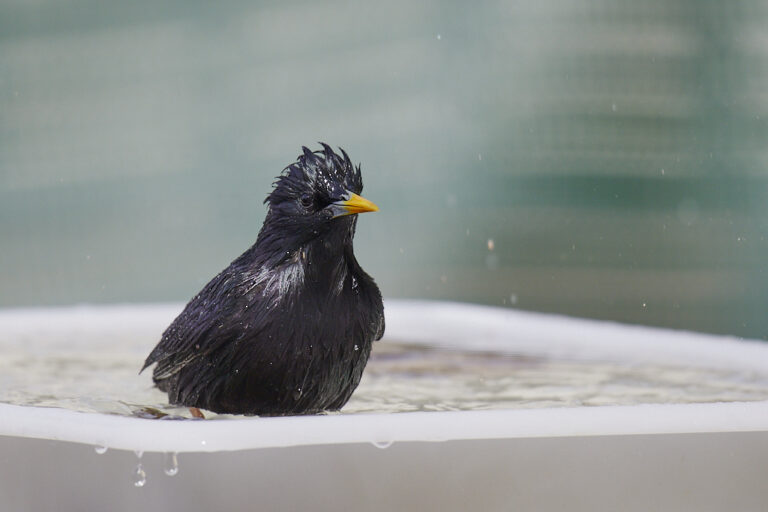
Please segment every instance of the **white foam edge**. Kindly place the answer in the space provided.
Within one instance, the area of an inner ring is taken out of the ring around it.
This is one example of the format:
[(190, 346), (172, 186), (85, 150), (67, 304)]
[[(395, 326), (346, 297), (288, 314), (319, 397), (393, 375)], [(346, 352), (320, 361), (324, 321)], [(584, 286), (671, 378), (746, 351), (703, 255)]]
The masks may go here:
[[(197, 421), (152, 420), (64, 410), (0, 404), (0, 435), (67, 441), (119, 449), (161, 452), (208, 452), (323, 444), (412, 442), (545, 437), (768, 431), (768, 401), (694, 404), (668, 404), (475, 411), (421, 412), (389, 414), (337, 414), (314, 416), (267, 418), (245, 418)], [(497, 350), (510, 353), (597, 360), (608, 359), (631, 363), (650, 362), (687, 365), (748, 372), (768, 373), (768, 345), (759, 341), (627, 325), (455, 303), (391, 300), (386, 303), (388, 339), (466, 350)], [(149, 331), (163, 328), (180, 309), (179, 305), (121, 305), (0, 311), (0, 333), (24, 333), (34, 325), (34, 330), (97, 332), (110, 329)]]

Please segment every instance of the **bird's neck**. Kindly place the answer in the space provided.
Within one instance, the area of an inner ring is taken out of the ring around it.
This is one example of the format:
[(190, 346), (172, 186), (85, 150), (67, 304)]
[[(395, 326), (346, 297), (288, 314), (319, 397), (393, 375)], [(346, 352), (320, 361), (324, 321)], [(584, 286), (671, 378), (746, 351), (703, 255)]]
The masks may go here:
[(332, 287), (338, 286), (346, 278), (350, 263), (349, 258), (354, 259), (351, 239), (338, 239), (332, 236), (316, 238), (301, 247), (299, 256), (304, 268), (306, 282), (320, 286), (328, 285)]
[(256, 243), (252, 248), (255, 256), (253, 260), (257, 266), (266, 269), (277, 269), (285, 265), (301, 265), (304, 282), (310, 286), (329, 287), (339, 286), (346, 279), (349, 269), (356, 267), (353, 251), (352, 241), (355, 229), (354, 219), (345, 219), (329, 229), (314, 236), (301, 237), (288, 235), (292, 230), (276, 229), (272, 226), (263, 228)]

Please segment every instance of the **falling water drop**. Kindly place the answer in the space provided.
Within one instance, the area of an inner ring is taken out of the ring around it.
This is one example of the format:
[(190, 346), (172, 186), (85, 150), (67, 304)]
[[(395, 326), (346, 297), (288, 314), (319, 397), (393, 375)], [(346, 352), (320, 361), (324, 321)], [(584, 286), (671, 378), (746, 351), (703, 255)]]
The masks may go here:
[(178, 472), (179, 469), (178, 464), (178, 455), (175, 451), (171, 453), (166, 453), (164, 457), (164, 471), (166, 475), (171, 476), (175, 476)]
[(136, 467), (134, 471), (134, 487), (143, 487), (146, 483), (146, 473), (141, 462)]
[(390, 440), (388, 441), (376, 441), (372, 442), (373, 446), (380, 449), (384, 449), (388, 448), (393, 445), (394, 441)]
[(97, 454), (102, 455), (106, 453), (108, 449), (108, 447), (103, 445), (98, 446), (94, 447), (94, 450)]

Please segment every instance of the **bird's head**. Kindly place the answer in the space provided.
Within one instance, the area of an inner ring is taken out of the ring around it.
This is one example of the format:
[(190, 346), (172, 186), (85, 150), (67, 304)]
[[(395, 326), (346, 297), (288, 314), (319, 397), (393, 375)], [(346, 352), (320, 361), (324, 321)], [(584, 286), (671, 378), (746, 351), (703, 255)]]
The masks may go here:
[(327, 144), (321, 143), (323, 150), (313, 152), (305, 147), (296, 162), (286, 167), (274, 184), (274, 188), (265, 201), (270, 207), (257, 243), (265, 248), (269, 245), (275, 253), (288, 253), (318, 238), (339, 245), (351, 242), (355, 226), (356, 214), (379, 210), (375, 204), (360, 196), (363, 186), (359, 164), (355, 168), (346, 152), (341, 148), (341, 155), (334, 152)]

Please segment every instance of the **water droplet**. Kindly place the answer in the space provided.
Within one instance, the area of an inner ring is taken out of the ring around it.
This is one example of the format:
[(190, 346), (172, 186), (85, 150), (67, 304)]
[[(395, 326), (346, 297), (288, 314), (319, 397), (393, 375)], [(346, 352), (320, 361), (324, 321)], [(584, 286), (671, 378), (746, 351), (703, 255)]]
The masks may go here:
[(376, 441), (372, 442), (373, 446), (380, 449), (384, 449), (388, 448), (393, 445), (394, 441), (390, 440), (388, 441)]
[(437, 40), (441, 40), (441, 34), (437, 34), (436, 36)]
[(662, 168), (661, 171), (661, 175), (664, 176), (665, 174), (665, 169)]
[(518, 298), (516, 294), (510, 294), (510, 295), (509, 299), (511, 304), (516, 304), (518, 300)]
[(94, 450), (97, 454), (102, 455), (106, 453), (108, 449), (108, 447), (106, 446), (100, 445), (102, 446), (96, 446), (94, 449)]
[(615, 112), (617, 111), (617, 105), (616, 103), (612, 103), (611, 108), (612, 111)]
[(178, 472), (178, 456), (176, 452), (171, 453), (166, 453), (164, 457), (164, 473), (169, 476), (175, 476)]
[(487, 242), (487, 246), (489, 251), (493, 251), (495, 247), (495, 243), (493, 239), (488, 239)]
[(143, 487), (146, 483), (146, 473), (141, 462), (136, 467), (134, 471), (134, 487)]
[(138, 459), (141, 459), (143, 455), (143, 450), (135, 450), (134, 452)]
[(478, 160), (481, 161), (482, 159), (482, 154), (478, 154)]

